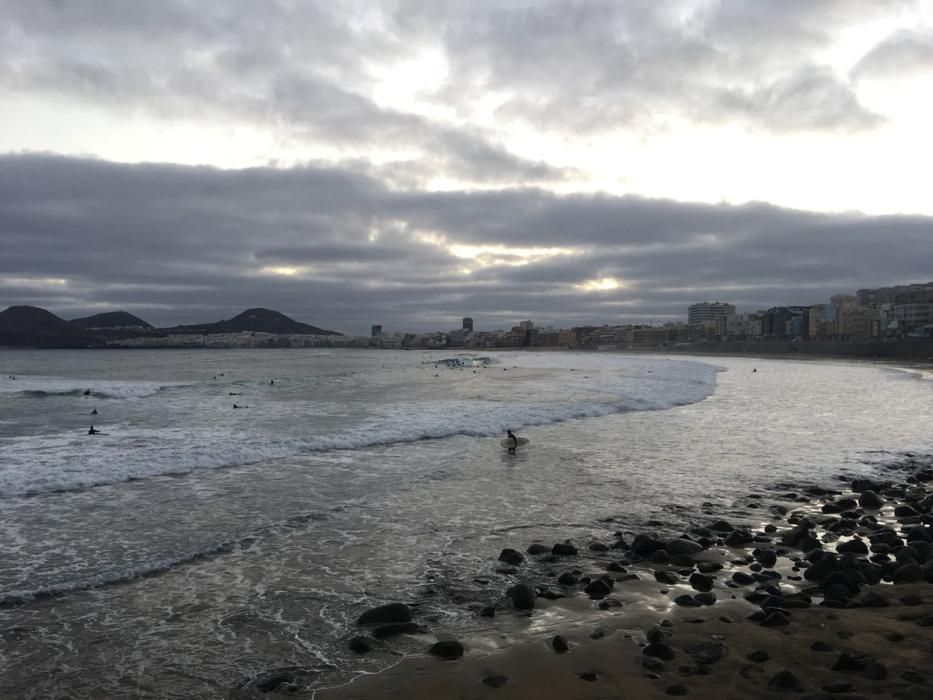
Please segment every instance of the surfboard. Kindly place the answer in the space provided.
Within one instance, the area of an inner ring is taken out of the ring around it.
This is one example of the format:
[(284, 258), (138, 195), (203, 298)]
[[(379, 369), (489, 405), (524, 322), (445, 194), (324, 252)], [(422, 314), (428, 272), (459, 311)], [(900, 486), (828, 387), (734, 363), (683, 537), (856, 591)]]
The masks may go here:
[[(508, 448), (512, 447), (512, 440), (508, 438), (500, 440), (500, 445), (504, 448)], [(517, 440), (517, 446), (520, 447), (528, 444), (529, 440), (525, 438), (519, 437)]]

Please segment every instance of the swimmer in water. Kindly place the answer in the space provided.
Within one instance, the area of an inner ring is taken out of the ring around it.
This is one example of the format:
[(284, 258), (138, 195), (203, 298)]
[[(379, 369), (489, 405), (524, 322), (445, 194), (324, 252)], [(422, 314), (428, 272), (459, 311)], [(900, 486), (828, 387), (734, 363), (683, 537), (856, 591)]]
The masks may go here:
[(89, 389), (87, 389), (83, 394), (84, 396), (88, 396), (91, 394), (91, 390)]
[(97, 415), (98, 413), (97, 409), (93, 409), (91, 413), (91, 415)]
[(97, 430), (91, 425), (88, 432), (88, 435), (93, 435), (100, 434), (100, 431)]

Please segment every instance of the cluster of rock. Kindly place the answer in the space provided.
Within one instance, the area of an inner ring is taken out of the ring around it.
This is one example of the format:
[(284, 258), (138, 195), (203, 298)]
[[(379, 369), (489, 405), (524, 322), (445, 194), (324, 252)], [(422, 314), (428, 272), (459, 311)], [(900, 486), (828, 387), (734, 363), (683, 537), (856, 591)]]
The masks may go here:
[[(722, 599), (743, 599), (758, 607), (747, 619), (763, 627), (786, 627), (794, 614), (812, 606), (827, 608), (887, 607), (898, 588), (873, 586), (879, 583), (933, 582), (933, 497), (925, 486), (933, 480), (933, 467), (922, 465), (901, 483), (855, 479), (849, 493), (815, 487), (778, 495), (778, 499), (792, 504), (793, 511), (781, 502), (768, 507), (772, 522), (758, 530), (718, 520), (669, 540), (650, 533), (639, 533), (629, 540), (619, 531), (608, 541), (589, 542), (583, 552), (574, 542), (533, 543), (522, 551), (510, 548), (501, 550), (498, 571), (517, 580), (504, 593), (501, 604), (478, 609), (479, 615), (494, 616), (498, 610), (533, 611), (540, 600), (585, 594), (602, 610), (623, 606), (612, 594), (629, 581), (654, 579), (663, 586), (688, 586), (696, 593), (681, 593), (672, 599), (682, 609), (714, 606)], [(669, 662), (684, 653), (692, 663), (678, 668), (682, 676), (707, 675), (728, 649), (721, 643), (692, 644), (678, 650), (672, 641), (672, 622), (667, 619), (645, 632), (642, 666), (651, 677), (660, 678)], [(368, 610), (357, 621), (375, 638), (425, 631), (413, 621), (409, 607), (396, 603)], [(883, 661), (866, 654), (842, 651), (828, 668), (874, 680), (885, 679), (889, 673)], [(803, 687), (792, 671), (784, 669), (770, 678), (767, 685), (771, 690), (800, 691)], [(462, 643), (445, 639), (426, 650), (444, 659), (457, 659), (465, 653)], [(910, 668), (900, 675), (903, 683), (927, 683), (924, 673)], [(361, 654), (372, 648), (371, 637), (357, 636), (350, 647)], [(845, 692), (853, 684), (845, 679), (822, 689), (829, 693)], [(556, 654), (568, 651), (571, 645), (559, 635), (550, 642)], [(669, 695), (686, 695), (689, 689), (681, 683), (666, 688)], [(757, 651), (747, 656), (752, 664), (767, 661), (767, 651)], [(898, 602), (903, 605), (920, 604), (919, 596), (903, 595)], [(918, 627), (933, 627), (933, 614), (917, 618)], [(818, 642), (810, 649), (814, 652), (831, 652), (833, 647)], [(497, 676), (486, 685), (504, 684), (505, 679)], [(903, 635), (890, 634), (889, 641), (903, 641)], [(765, 672), (753, 664), (746, 673)], [(759, 495), (749, 496), (760, 507)], [(732, 622), (725, 614), (718, 620)]]

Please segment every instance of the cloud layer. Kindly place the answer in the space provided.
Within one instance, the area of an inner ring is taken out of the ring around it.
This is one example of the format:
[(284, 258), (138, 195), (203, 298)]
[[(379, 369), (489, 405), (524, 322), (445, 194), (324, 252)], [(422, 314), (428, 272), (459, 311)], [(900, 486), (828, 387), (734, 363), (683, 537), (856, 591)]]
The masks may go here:
[[(254, 304), (273, 307), (320, 326), (361, 333), (373, 322), (400, 329), (444, 328), (471, 314), (481, 327), (506, 327), (522, 317), (557, 324), (680, 319), (687, 304), (703, 299), (728, 300), (747, 310), (780, 303), (812, 303), (855, 287), (933, 278), (930, 219), (898, 212), (933, 213), (925, 177), (933, 152), (928, 133), (933, 101), (925, 89), (933, 64), (933, 9), (919, 0), (826, 0), (722, 3), (717, 0), (425, 2), (178, 0), (145, 3), (0, 0), (0, 210), (0, 304), (40, 304), (69, 316), (122, 306), (158, 324), (220, 319)], [(888, 216), (837, 212), (860, 209)]]
[[(602, 195), (559, 195), (540, 189), (425, 193), (393, 190), (370, 176), (330, 166), (232, 171), (172, 165), (130, 165), (48, 156), (6, 156), (0, 164), (0, 303), (42, 305), (68, 316), (117, 307), (132, 310), (156, 324), (217, 320), (254, 305), (279, 309), (309, 323), (362, 334), (372, 322), (403, 330), (457, 327), (460, 316), (472, 315), (481, 328), (508, 327), (521, 318), (556, 324), (661, 320), (684, 317), (687, 304), (706, 299), (729, 300), (747, 311), (782, 303), (817, 303), (860, 286), (930, 278), (929, 242), (933, 239), (933, 220), (923, 217), (873, 217), (808, 213), (761, 204), (709, 205)], [(585, 283), (609, 278), (619, 283), (617, 288), (588, 290)]]

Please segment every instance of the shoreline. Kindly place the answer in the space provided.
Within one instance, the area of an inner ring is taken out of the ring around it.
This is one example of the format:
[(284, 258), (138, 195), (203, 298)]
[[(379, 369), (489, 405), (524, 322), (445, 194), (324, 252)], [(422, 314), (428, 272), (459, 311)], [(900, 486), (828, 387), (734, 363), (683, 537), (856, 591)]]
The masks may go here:
[[(527, 616), (532, 630), (523, 641), (498, 638), (459, 639), (410, 627), (425, 652), (408, 655), (384, 671), (310, 693), (317, 700), (374, 700), (384, 698), (663, 698), (682, 695), (699, 698), (785, 697), (789, 691), (810, 698), (875, 696), (889, 698), (933, 697), (933, 582), (933, 456), (908, 456), (879, 466), (877, 476), (852, 482), (838, 475), (836, 488), (780, 483), (767, 493), (747, 495), (748, 522), (716, 520), (717, 514), (704, 508), (711, 522), (667, 541), (651, 533), (617, 533), (613, 540), (565, 545), (519, 544), (501, 554), (521, 590), (509, 589), (495, 608), (478, 614)], [(392, 639), (373, 643), (374, 653), (392, 649)], [(432, 642), (442, 644), (446, 659), (431, 655)], [(363, 639), (374, 629), (361, 625)]]

